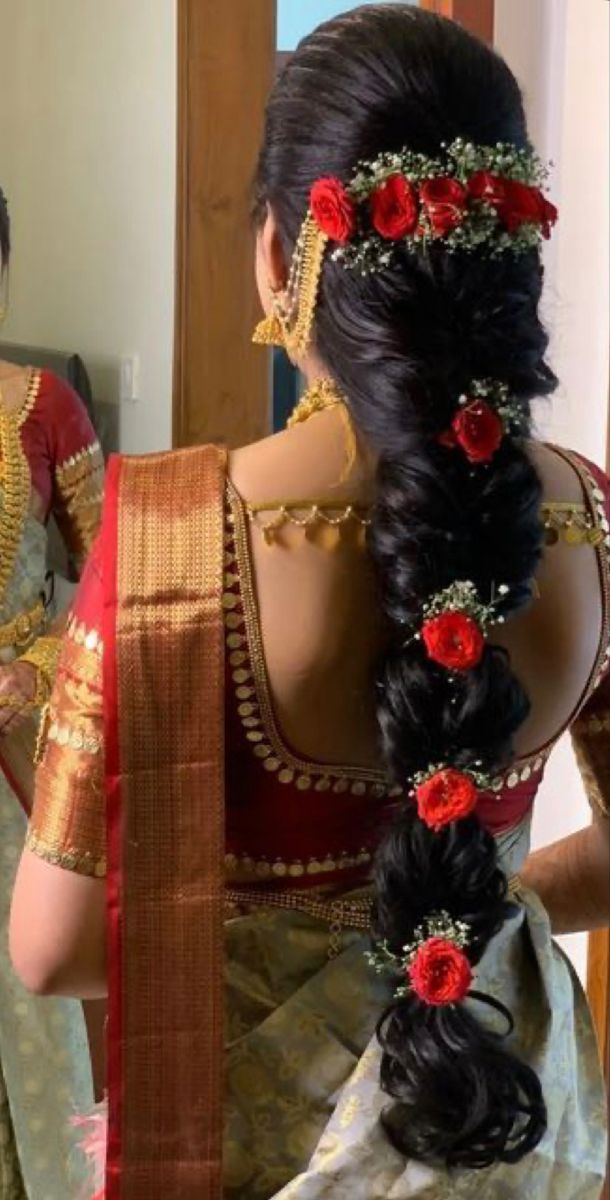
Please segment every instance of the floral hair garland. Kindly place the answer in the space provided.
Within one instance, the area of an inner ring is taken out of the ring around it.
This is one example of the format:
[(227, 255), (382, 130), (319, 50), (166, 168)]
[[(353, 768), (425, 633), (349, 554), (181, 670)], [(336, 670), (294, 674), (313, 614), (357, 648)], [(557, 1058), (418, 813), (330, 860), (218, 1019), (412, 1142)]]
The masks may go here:
[(482, 658), (489, 625), (504, 622), (504, 617), (498, 614), (498, 605), (510, 590), (506, 584), (500, 585), (490, 604), (482, 604), (475, 585), (472, 581), (457, 581), (434, 595), (423, 606), (424, 619), (420, 631), (414, 635), (415, 640), (422, 641), (428, 657), (451, 672), (463, 672), (471, 670), (478, 665)]
[[(473, 970), (465, 949), (469, 940), (469, 926), (444, 911), (428, 916), (422, 926), (415, 930), (414, 943), (404, 946), (402, 958), (390, 951), (386, 940), (366, 955), (370, 965), (379, 973), (390, 970), (408, 977), (395, 991), (396, 998), (403, 998), (413, 991), (426, 1005), (437, 1006), (459, 1003), (468, 995), (473, 979)], [(500, 585), (490, 604), (482, 603), (473, 581), (458, 581), (430, 597), (423, 607), (424, 621), (415, 639), (421, 641), (429, 658), (452, 673), (473, 670), (482, 659), (489, 625), (505, 620), (497, 609), (510, 590), (507, 584)], [(414, 776), (410, 796), (416, 804), (419, 819), (436, 834), (452, 823), (468, 818), (475, 812), (481, 795), (492, 787), (491, 779), (482, 771), (483, 763), (479, 761), (471, 768), (456, 768), (446, 764), (435, 764)]]
[(506, 436), (523, 436), (527, 429), (527, 421), (517, 401), (511, 398), (508, 386), (502, 382), (488, 379), (472, 381), (467, 394), (460, 396), (458, 409), (449, 429), (438, 437), (439, 444), (449, 449), (461, 449), (470, 463), (475, 464), (490, 463)]
[(538, 247), (543, 239), (549, 238), (559, 212), (542, 191), (549, 172), (534, 151), (499, 142), (494, 146), (478, 146), (459, 138), (449, 145), (443, 144), (438, 158), (431, 158), (406, 148), (396, 153), (383, 153), (371, 162), (361, 162), (348, 185), (333, 177), (319, 179), (311, 188), (310, 211), (320, 231), (337, 244), (331, 255), (334, 260), (365, 275), (382, 270), (392, 264), (395, 247), (401, 243), (413, 250), (426, 249), (429, 244), (441, 240), (448, 251), (483, 249), (495, 258), (507, 252), (519, 254)]
[(465, 819), (476, 810), (481, 792), (489, 791), (492, 784), (491, 778), (479, 770), (483, 763), (477, 763), (474, 769), (458, 769), (442, 764), (434, 765), (414, 776), (413, 782), (414, 786), (410, 793), (416, 803), (420, 820), (435, 832), (456, 821)]
[(393, 954), (386, 941), (379, 942), (374, 951), (366, 953), (367, 960), (378, 975), (389, 971), (406, 979), (396, 987), (395, 998), (404, 998), (412, 991), (428, 1006), (445, 1006), (461, 1002), (466, 998), (474, 978), (473, 970), (465, 949), (469, 943), (469, 927), (465, 922), (453, 920), (446, 911), (431, 914), (414, 932), (413, 942), (403, 947), (401, 956)]

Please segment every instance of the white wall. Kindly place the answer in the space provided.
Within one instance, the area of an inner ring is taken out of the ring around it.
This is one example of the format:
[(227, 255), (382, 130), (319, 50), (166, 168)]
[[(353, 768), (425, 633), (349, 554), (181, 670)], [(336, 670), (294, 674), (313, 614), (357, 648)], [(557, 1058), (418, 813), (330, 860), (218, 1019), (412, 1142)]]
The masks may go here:
[[(524, 87), (533, 136), (543, 156), (554, 160), (551, 192), (560, 209), (560, 220), (547, 259), (546, 317), (552, 333), (552, 360), (562, 385), (549, 410), (541, 413), (541, 425), (548, 439), (568, 445), (604, 466), (610, 371), (610, 282), (608, 277), (610, 192), (609, 173), (610, 120), (610, 7), (606, 0), (496, 0), (496, 43)], [(591, 818), (568, 741), (555, 752), (536, 810), (534, 844), (540, 847), (579, 828)], [(583, 978), (586, 970), (587, 938), (582, 934), (563, 940)]]
[(141, 400), (120, 408), (121, 446), (130, 452), (166, 448), (171, 440), (171, 381), (173, 342), (176, 77), (175, 0), (0, 0), (0, 183), (8, 196), (13, 224), (14, 249), (10, 280), (10, 308), (3, 339), (80, 352), (89, 368), (97, 400), (118, 403), (118, 363), (122, 354), (139, 353), (141, 361)]

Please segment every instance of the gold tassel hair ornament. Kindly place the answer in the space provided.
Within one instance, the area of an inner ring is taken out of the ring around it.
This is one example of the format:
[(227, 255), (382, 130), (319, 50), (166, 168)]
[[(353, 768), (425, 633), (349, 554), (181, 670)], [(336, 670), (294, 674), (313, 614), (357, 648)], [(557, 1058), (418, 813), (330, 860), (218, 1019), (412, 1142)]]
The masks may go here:
[(300, 230), (293, 255), (286, 287), (274, 296), (272, 313), (260, 322), (253, 335), (253, 344), (282, 346), (293, 360), (302, 357), (311, 345), (313, 328), (325, 252), (329, 238), (319, 227), (309, 211)]

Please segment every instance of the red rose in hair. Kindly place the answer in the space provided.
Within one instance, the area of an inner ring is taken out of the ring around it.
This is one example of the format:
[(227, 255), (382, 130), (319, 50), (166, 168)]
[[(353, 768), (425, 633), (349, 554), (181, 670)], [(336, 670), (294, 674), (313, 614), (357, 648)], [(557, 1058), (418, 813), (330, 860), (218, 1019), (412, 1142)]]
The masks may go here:
[(448, 611), (427, 620), (422, 626), (422, 637), (429, 658), (450, 670), (466, 671), (471, 669), (479, 663), (483, 655), (485, 640), (480, 627), (476, 620), (465, 613), (457, 611)]
[(537, 189), (537, 193), (540, 210), (540, 218), (542, 226), (543, 235), (546, 240), (550, 239), (552, 229), (558, 219), (558, 210), (554, 204), (546, 198), (542, 192)]
[(418, 206), (416, 190), (410, 182), (399, 173), (390, 177), (371, 194), (370, 201), (372, 223), (377, 232), (383, 237), (392, 240), (398, 240), (415, 231), (418, 223)]
[(501, 445), (505, 432), (504, 422), (500, 416), (492, 407), (482, 400), (473, 400), (460, 409), (454, 419), (450, 430), (440, 436), (439, 440), (441, 444), (450, 447), (460, 446), (471, 463), (481, 463), (490, 461)]
[(338, 179), (329, 177), (318, 180), (311, 189), (310, 198), (311, 210), (318, 227), (332, 240), (345, 245), (351, 239), (356, 229), (356, 208), (342, 183)]
[(458, 770), (447, 768), (436, 773), (416, 788), (416, 798), (419, 816), (422, 821), (436, 832), (451, 822), (463, 819), (472, 813), (477, 804), (478, 790), (472, 777)]
[(439, 237), (445, 235), (462, 223), (466, 209), (467, 199), (467, 193), (464, 187), (456, 180), (450, 177), (438, 177), (424, 182), (420, 188), (420, 198), (427, 211), (434, 235)]
[(436, 937), (427, 940), (418, 951), (408, 970), (408, 975), (413, 989), (420, 999), (428, 1005), (441, 1006), (460, 1002), (466, 997), (473, 981), (473, 973), (471, 964), (465, 953), (453, 943), (444, 939)]
[(468, 183), (468, 193), (474, 199), (483, 200), (497, 210), (506, 200), (506, 182), (504, 178), (484, 170), (474, 173)]
[(498, 208), (498, 213), (509, 233), (516, 233), (524, 224), (543, 225), (543, 210), (542, 203), (545, 199), (538, 188), (534, 188), (517, 181), (506, 179), (505, 184), (505, 200)]

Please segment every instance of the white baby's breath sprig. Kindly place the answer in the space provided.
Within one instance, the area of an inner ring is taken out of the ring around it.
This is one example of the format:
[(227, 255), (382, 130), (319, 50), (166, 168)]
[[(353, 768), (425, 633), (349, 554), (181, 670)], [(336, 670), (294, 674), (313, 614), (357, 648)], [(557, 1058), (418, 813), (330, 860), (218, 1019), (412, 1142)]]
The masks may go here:
[(474, 399), (479, 399), (483, 400), (496, 411), (503, 421), (506, 432), (514, 436), (521, 436), (527, 433), (529, 421), (517, 399), (513, 396), (507, 384), (498, 380), (484, 379), (473, 380), (469, 386), (469, 393), (458, 398), (460, 406), (465, 406)]
[(472, 779), (479, 791), (491, 791), (493, 780), (491, 775), (485, 773), (480, 769), (483, 765), (481, 761), (477, 761), (472, 767), (453, 767), (447, 763), (432, 764), (424, 770), (416, 773), (412, 777), (413, 786), (412, 797), (415, 793), (415, 789), (428, 782), (431, 778), (448, 770), (454, 770)]
[(400, 954), (394, 954), (390, 949), (386, 939), (377, 943), (374, 950), (365, 952), (365, 958), (377, 975), (389, 973), (399, 976), (407, 976), (406, 980), (395, 989), (396, 998), (405, 998), (412, 990), (408, 977), (408, 972), (421, 948), (431, 939), (436, 938), (449, 942), (464, 951), (470, 943), (470, 927), (466, 922), (453, 919), (447, 911), (442, 910), (429, 916), (414, 930), (412, 941), (404, 945)]
[(424, 622), (448, 612), (461, 612), (473, 618), (485, 634), (492, 624), (503, 621), (503, 617), (497, 615), (497, 608), (511, 591), (507, 584), (494, 585), (490, 602), (486, 604), (481, 601), (475, 584), (469, 580), (455, 582), (432, 596), (425, 602), (422, 609)]
[[(372, 230), (366, 218), (366, 203), (373, 192), (395, 174), (400, 174), (416, 187), (434, 178), (449, 177), (465, 186), (473, 175), (481, 171), (532, 187), (544, 188), (549, 170), (531, 147), (519, 148), (509, 143), (499, 142), (492, 146), (480, 146), (460, 137), (449, 144), (442, 143), (440, 155), (429, 156), (404, 148), (395, 152), (383, 152), (373, 160), (359, 162), (346, 190), (360, 210), (360, 227), (355, 239), (346, 245), (337, 247), (330, 255), (335, 262), (366, 277), (392, 266), (398, 246), (423, 253), (437, 241), (425, 205), (421, 208), (417, 229), (396, 242), (388, 241)], [(524, 221), (512, 232), (504, 228), (494, 204), (482, 197), (470, 200), (459, 225), (443, 234), (442, 245), (448, 253), (482, 250), (494, 259), (508, 253), (519, 255), (540, 247), (543, 236), (541, 223)]]

